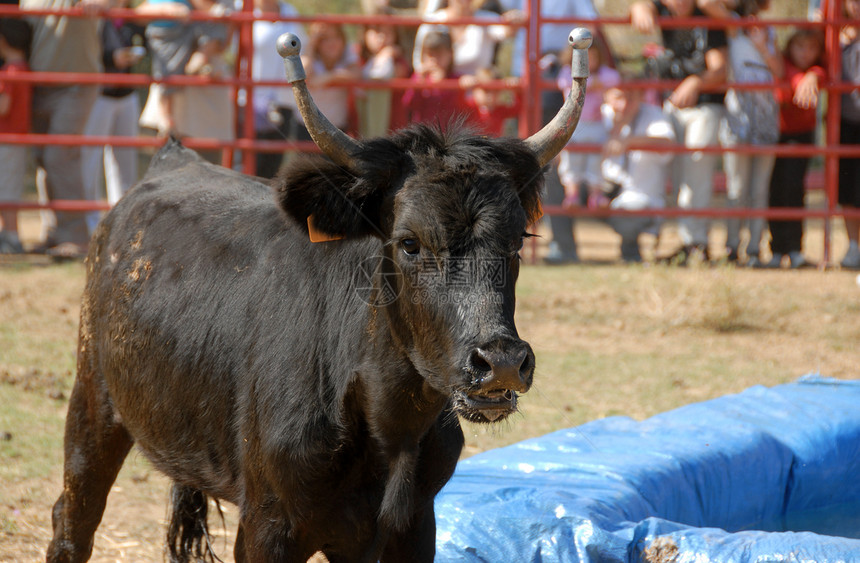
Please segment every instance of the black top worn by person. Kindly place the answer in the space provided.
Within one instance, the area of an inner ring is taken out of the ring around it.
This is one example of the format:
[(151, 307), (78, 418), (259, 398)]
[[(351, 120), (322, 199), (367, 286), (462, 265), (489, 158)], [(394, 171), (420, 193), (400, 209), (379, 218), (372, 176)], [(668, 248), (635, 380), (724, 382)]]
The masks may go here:
[[(703, 73), (706, 69), (705, 55), (709, 50), (727, 47), (727, 38), (724, 30), (704, 27), (686, 28), (677, 27), (673, 28), (660, 28), (665, 51), (659, 56), (648, 61), (655, 76), (662, 79), (681, 80), (691, 75)], [(707, 92), (700, 94), (697, 104), (710, 103), (722, 104), (726, 95), (722, 92)], [(659, 0), (653, 0), (659, 17), (672, 17), (673, 13)], [(703, 17), (706, 15), (696, 6), (691, 17)]]
[[(144, 28), (138, 25), (118, 20), (108, 20), (103, 23), (101, 34), (101, 39), (103, 50), (103, 65), (106, 73), (130, 73), (132, 68), (119, 69), (114, 62), (114, 52), (119, 49), (127, 48), (136, 45), (135, 41), (143, 44)], [(133, 87), (106, 85), (102, 89), (102, 95), (115, 98), (121, 98), (135, 92)]]

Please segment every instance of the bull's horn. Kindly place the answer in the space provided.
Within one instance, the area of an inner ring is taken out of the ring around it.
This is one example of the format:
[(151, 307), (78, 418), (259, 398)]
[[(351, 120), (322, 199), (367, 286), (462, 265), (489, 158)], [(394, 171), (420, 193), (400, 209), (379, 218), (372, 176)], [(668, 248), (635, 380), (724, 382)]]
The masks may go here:
[(328, 120), (320, 111), (314, 102), (309, 92), (305, 81), (306, 75), (300, 57), (301, 41), (294, 33), (285, 33), (277, 39), (277, 50), (284, 60), (287, 81), (291, 84), (298, 108), (303, 118), (307, 129), (316, 145), (338, 165), (348, 168), (354, 168), (354, 155), (361, 147), (360, 143), (347, 135)]
[(592, 35), (590, 31), (584, 28), (576, 28), (570, 33), (568, 41), (573, 48), (571, 67), (573, 81), (570, 93), (562, 107), (554, 118), (538, 132), (524, 141), (537, 156), (541, 166), (548, 164), (564, 147), (569, 140), (578, 123), (585, 98), (586, 90), (586, 80), (589, 75), (588, 50), (592, 42)]

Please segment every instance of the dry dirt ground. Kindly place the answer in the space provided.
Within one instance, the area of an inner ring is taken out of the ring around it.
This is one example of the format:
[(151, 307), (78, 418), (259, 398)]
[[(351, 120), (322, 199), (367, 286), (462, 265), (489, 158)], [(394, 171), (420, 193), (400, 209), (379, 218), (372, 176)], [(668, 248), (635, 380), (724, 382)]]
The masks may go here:
[[(841, 378), (857, 378), (857, 318), (860, 290), (855, 281), (856, 273), (833, 271), (772, 272), (748, 271), (727, 267), (683, 269), (660, 266), (625, 266), (611, 263), (617, 255), (617, 238), (606, 226), (583, 221), (576, 230), (587, 265), (565, 267), (525, 266), (518, 303), (518, 328), (535, 347), (540, 368), (533, 391), (522, 402), (522, 414), (499, 429), (488, 431), (466, 427), (467, 455), (602, 416), (622, 414), (640, 419), (679, 405), (737, 391), (755, 384), (773, 385), (789, 381), (811, 370)], [(0, 326), (11, 318), (24, 334), (35, 329), (44, 342), (10, 364), (0, 349), (0, 402), (0, 415), (9, 410), (25, 412), (26, 422), (0, 430), (0, 439), (21, 446), (0, 463), (0, 562), (18, 563), (44, 560), (44, 550), (50, 538), (50, 507), (61, 489), (61, 429), (71, 377), (70, 369), (58, 373), (40, 366), (57, 364), (53, 357), (73, 350), (83, 272), (82, 266), (24, 266), (0, 264)], [(93, 562), (164, 561), (163, 542), (168, 483), (135, 450), (129, 457), (109, 498), (107, 512), (96, 536)], [(236, 509), (226, 504), (225, 525), (211, 519), (216, 551), (224, 561), (230, 561), (236, 524)], [(821, 231), (813, 229), (807, 240), (810, 258), (822, 260)], [(27, 449), (28, 435), (44, 437), (50, 444)], [(834, 230), (834, 256), (842, 255), (841, 233)], [(676, 242), (670, 229), (660, 248), (668, 250)], [(544, 252), (544, 241), (539, 241), (537, 251)]]

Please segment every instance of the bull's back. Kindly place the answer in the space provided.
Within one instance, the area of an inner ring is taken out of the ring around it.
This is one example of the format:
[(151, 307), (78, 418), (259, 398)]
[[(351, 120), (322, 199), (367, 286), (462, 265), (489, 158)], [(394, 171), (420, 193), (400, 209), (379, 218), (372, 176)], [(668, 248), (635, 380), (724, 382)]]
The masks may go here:
[(158, 467), (176, 479), (197, 484), (217, 496), (230, 499), (236, 496), (235, 484), (238, 473), (237, 424), (242, 398), (238, 391), (253, 341), (253, 319), (259, 309), (254, 297), (266, 282), (271, 240), (289, 240), (291, 227), (284, 221), (267, 186), (220, 168), (194, 160), (162, 172), (150, 173), (103, 220), (92, 243), (83, 307), (81, 337), (87, 363), (106, 383), (117, 411), (132, 436)]

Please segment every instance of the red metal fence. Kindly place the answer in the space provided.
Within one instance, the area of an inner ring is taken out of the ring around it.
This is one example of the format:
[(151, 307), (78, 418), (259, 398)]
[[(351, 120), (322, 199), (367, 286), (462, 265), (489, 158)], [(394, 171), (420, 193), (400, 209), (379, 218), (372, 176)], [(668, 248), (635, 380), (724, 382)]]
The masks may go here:
[[(825, 263), (829, 258), (831, 220), (840, 216), (860, 218), (860, 210), (837, 208), (838, 158), (860, 156), (860, 145), (839, 146), (839, 94), (858, 87), (841, 81), (841, 61), (838, 37), (839, 29), (850, 22), (840, 17), (843, 0), (823, 0), (824, 20), (815, 22), (804, 19), (767, 19), (768, 26), (818, 27), (825, 32), (829, 79), (820, 87), (830, 98), (825, 117), (825, 141), (823, 145), (795, 145), (712, 147), (694, 149), (700, 151), (763, 153), (785, 156), (822, 156), (824, 164), (823, 171), (812, 175), (813, 181), (806, 186), (824, 190), (825, 204), (821, 209), (795, 208), (763, 209), (731, 208), (681, 209), (672, 207), (656, 210), (629, 211), (545, 206), (544, 213), (575, 216), (604, 217), (610, 215), (658, 215), (662, 217), (694, 216), (714, 218), (741, 217), (761, 217), (777, 219), (823, 219), (825, 224), (824, 251)], [(215, 21), (235, 25), (238, 39), (234, 76), (216, 79), (196, 76), (172, 76), (159, 82), (166, 85), (234, 87), (233, 101), (237, 116), (243, 111), (242, 127), (232, 141), (203, 138), (183, 138), (184, 145), (197, 149), (222, 149), (224, 165), (233, 164), (235, 151), (240, 151), (242, 171), (254, 173), (254, 152), (315, 151), (316, 147), (310, 142), (254, 140), (252, 94), (254, 86), (288, 86), (285, 81), (253, 81), (250, 76), (250, 62), (253, 54), (252, 25), (255, 20), (251, 2), (245, 2), (244, 10), (221, 16), (193, 12), (188, 19), (195, 21)], [(541, 112), (539, 91), (557, 88), (555, 83), (540, 79), (539, 61), (540, 25), (546, 23), (564, 23), (572, 25), (629, 25), (628, 18), (601, 18), (595, 21), (576, 18), (540, 18), (540, 0), (527, 0), (527, 46), (522, 77), (513, 85), (525, 101), (519, 121), (519, 135), (528, 135), (539, 129)], [(164, 141), (151, 137), (89, 137), (70, 135), (27, 134), (0, 134), (0, 144), (57, 145), (109, 145), (121, 147), (157, 147)], [(145, 87), (154, 82), (150, 76), (139, 74), (96, 74), (32, 72), (3, 79), (25, 81), (35, 84), (105, 84)], [(280, 17), (264, 16), (268, 20), (306, 23), (324, 21), (358, 25), (384, 22), (416, 27), (424, 21), (420, 17), (328, 14), (310, 16)], [(0, 209), (47, 209), (69, 211), (103, 210), (109, 206), (104, 202), (64, 200), (41, 203), (28, 201), (0, 202)], [(78, 8), (65, 10), (20, 10), (15, 5), (0, 5), (0, 17), (47, 16), (91, 17)], [(402, 90), (416, 85), (408, 79), (395, 79), (387, 81), (357, 81), (343, 86), (365, 89), (391, 88)], [(725, 26), (725, 21), (688, 18), (660, 18), (660, 26), (685, 27), (694, 25)], [(104, 18), (146, 20), (132, 9), (110, 9), (99, 15)], [(642, 81), (626, 87), (669, 89), (674, 83), (663, 81)], [(725, 84), (726, 88), (773, 88), (774, 84)], [(595, 145), (578, 145), (567, 150), (599, 152), (603, 147)], [(248, 103), (240, 107), (235, 92), (240, 88), (245, 89)], [(448, 23), (488, 25), (486, 20), (462, 19)], [(510, 82), (496, 81), (485, 86), (492, 89), (512, 88)], [(448, 80), (433, 87), (460, 88), (457, 80)], [(660, 151), (684, 152), (690, 150), (678, 145)], [(755, 25), (742, 19), (737, 25)], [(149, 19), (169, 19), (163, 16), (149, 16)]]

